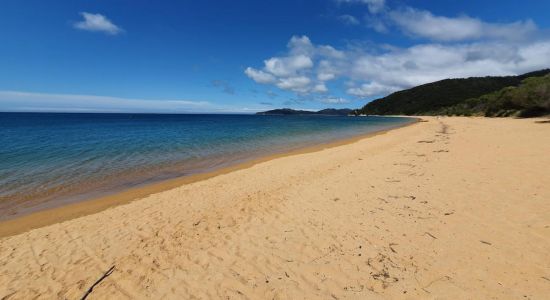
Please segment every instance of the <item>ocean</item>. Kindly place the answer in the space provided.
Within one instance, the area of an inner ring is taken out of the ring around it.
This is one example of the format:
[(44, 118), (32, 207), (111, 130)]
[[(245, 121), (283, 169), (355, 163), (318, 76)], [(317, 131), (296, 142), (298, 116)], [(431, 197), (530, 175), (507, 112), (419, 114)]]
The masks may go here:
[(12, 218), (36, 210), (116, 192), (131, 187), (178, 177), (210, 171), (260, 157), (397, 127), (415, 121), (410, 118), (380, 117), (296, 116), (229, 115), (215, 114), (99, 114), (77, 113), (0, 113), (0, 220)]

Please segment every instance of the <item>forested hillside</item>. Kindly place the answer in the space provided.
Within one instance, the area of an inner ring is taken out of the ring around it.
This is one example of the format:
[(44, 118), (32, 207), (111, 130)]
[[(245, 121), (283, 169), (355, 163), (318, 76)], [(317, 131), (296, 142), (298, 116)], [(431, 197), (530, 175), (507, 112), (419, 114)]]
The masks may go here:
[[(394, 115), (428, 115), (443, 114), (457, 112), (461, 108), (471, 107), (470, 104), (467, 105), (463, 103), (468, 100), (473, 104), (472, 99), (476, 99), (482, 96), (497, 92), (508, 87), (516, 87), (520, 85), (524, 79), (531, 77), (540, 77), (550, 73), (550, 69), (540, 70), (518, 76), (492, 77), (474, 77), (462, 79), (448, 79), (418, 86), (413, 88), (397, 92), (383, 98), (375, 100), (367, 104), (362, 108), (355, 111), (357, 114)], [(482, 105), (477, 101), (475, 107), (481, 109)], [(531, 96), (537, 93), (530, 93)], [(480, 109), (475, 112), (480, 113)], [(495, 107), (490, 106), (492, 110)]]

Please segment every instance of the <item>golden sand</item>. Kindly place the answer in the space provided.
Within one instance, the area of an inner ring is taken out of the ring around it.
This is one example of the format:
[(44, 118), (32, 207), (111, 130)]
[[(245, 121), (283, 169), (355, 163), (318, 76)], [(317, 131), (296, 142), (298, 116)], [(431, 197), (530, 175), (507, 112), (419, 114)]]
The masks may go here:
[[(210, 298), (341, 299), (345, 298), (544, 299), (550, 292), (550, 125), (529, 120), (468, 118), (428, 118), (427, 121), (367, 138), (268, 160), (258, 161), (185, 182), (175, 181), (143, 191), (129, 191), (129, 195), (90, 201), (32, 215), (0, 224), (0, 287), (0, 299), (57, 298), (78, 299), (113, 265), (115, 270), (92, 290), (90, 299)], [(44, 226), (22, 233), (24, 229)]]

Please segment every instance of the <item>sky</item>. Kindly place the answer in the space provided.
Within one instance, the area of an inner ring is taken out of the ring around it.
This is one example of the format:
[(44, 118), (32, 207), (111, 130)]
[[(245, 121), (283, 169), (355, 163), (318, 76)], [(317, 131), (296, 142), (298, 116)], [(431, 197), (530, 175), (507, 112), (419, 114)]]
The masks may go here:
[(0, 4), (0, 111), (119, 112), (192, 113), (247, 113), (283, 107), (312, 110), (326, 108), (359, 108), (368, 102), (396, 91), (447, 78), (495, 75), (513, 75), (550, 67), (550, 1), (366, 0), (261, 0), (234, 1), (56, 0), (2, 0)]

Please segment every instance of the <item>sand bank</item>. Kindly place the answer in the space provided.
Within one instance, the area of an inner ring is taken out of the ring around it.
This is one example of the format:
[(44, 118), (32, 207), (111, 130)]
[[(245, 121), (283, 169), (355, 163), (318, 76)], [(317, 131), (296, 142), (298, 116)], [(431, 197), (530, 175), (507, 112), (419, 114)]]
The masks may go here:
[(80, 217), (0, 239), (0, 298), (23, 299), (39, 296), (43, 298), (79, 298), (110, 266), (115, 266), (114, 272), (94, 288), (90, 298), (274, 298), (278, 299), (313, 298), (484, 298), (543, 299), (550, 291), (550, 125), (527, 120), (467, 118), (430, 118), (426, 122), (314, 152), (302, 153), (252, 164), (248, 168), (235, 170), (159, 192), (152, 191), (142, 199), (84, 216), (89, 210), (76, 215)]

